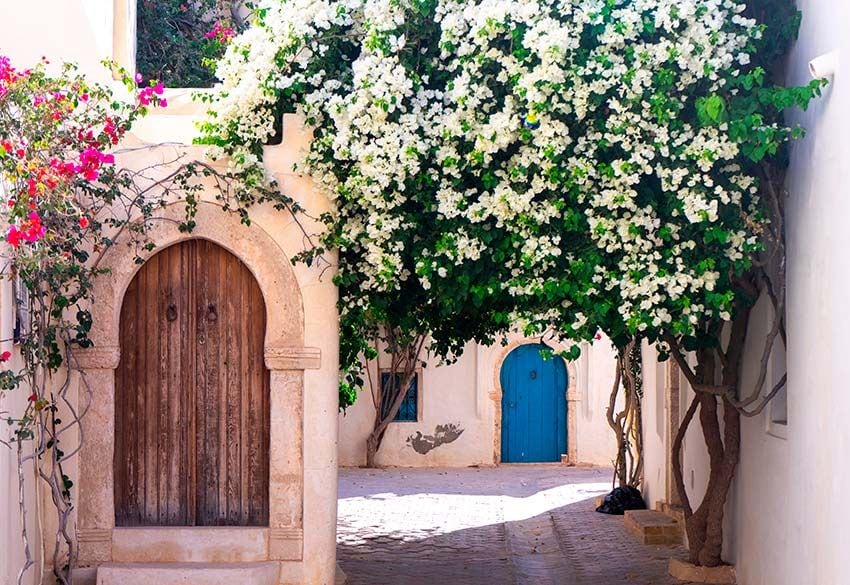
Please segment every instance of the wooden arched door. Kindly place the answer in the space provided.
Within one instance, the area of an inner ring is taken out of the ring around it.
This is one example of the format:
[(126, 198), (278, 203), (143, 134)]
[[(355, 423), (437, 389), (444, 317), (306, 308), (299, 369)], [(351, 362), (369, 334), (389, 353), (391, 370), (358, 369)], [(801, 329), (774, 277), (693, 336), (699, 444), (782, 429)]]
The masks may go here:
[(116, 526), (267, 526), (269, 509), (269, 373), (264, 364), (265, 304), (258, 284), (246, 266), (226, 250), (206, 240), (191, 240), (164, 249), (148, 260), (135, 277), (125, 294), (120, 321), (121, 362), (116, 370), (114, 480)]

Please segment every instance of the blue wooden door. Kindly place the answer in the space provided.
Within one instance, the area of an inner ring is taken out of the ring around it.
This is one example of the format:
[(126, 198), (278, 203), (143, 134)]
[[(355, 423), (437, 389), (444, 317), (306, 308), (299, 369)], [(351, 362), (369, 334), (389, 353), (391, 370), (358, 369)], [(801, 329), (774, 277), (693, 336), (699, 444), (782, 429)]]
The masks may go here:
[(559, 357), (544, 358), (541, 352), (546, 347), (539, 344), (527, 344), (514, 349), (504, 361), (500, 374), (502, 393), (502, 427), (501, 450), (502, 462), (558, 462), (566, 452), (567, 436), (566, 422), (567, 408), (566, 394), (567, 386), (567, 372), (563, 359)]

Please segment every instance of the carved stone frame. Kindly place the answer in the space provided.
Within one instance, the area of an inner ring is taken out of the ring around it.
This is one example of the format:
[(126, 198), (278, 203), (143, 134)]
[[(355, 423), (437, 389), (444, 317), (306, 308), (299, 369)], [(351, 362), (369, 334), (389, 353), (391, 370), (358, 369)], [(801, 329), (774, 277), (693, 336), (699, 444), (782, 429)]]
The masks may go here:
[[(521, 338), (511, 342), (500, 351), (495, 361), (493, 386), (494, 390), (490, 394), (494, 411), (493, 463), (497, 465), (501, 464), (502, 414), (502, 404), (503, 390), (501, 386), (501, 371), (504, 361), (513, 350), (520, 346), (540, 342), (540, 338)], [(562, 455), (562, 463), (578, 463), (577, 422), (577, 411), (580, 400), (580, 395), (577, 389), (578, 380), (577, 369), (574, 362), (565, 361), (568, 377), (566, 396), (567, 404), (567, 453)], [(551, 346), (554, 351), (563, 351), (568, 349), (569, 345), (547, 340), (547, 345)]]
[[(265, 299), (267, 318), (264, 358), (270, 373), (270, 449), (269, 498), (270, 513), (266, 551), (267, 560), (298, 561), (303, 558), (304, 472), (303, 448), (304, 390), (304, 370), (320, 368), (321, 352), (316, 348), (304, 347), (304, 312), (301, 293), (292, 267), (276, 242), (257, 225), (246, 227), (233, 215), (223, 212), (218, 205), (205, 202), (199, 205), (193, 234), (180, 233), (177, 221), (158, 221), (149, 235), (157, 247), (144, 255), (148, 258), (165, 247), (192, 238), (207, 239), (225, 248), (245, 263), (256, 279)], [(91, 408), (81, 424), (85, 436), (79, 462), (79, 501), (77, 521), (78, 566), (93, 566), (112, 561), (114, 521), (113, 472), (114, 436), (114, 372), (120, 360), (119, 333), (120, 311), (125, 291), (140, 267), (134, 261), (135, 252), (118, 244), (108, 251), (102, 265), (111, 272), (96, 281), (92, 306), (94, 347), (74, 352), (82, 383), (88, 384), (94, 398)], [(181, 205), (171, 205), (159, 215), (178, 220), (183, 212)]]

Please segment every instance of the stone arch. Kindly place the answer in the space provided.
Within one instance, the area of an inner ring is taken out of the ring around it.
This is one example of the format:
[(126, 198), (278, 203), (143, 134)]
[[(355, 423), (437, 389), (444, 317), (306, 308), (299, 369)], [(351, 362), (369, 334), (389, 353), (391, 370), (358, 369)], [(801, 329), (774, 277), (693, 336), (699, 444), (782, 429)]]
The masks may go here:
[[(261, 538), (248, 539), (259, 544), (257, 550), (250, 551), (254, 558), (285, 561), (301, 561), (303, 557), (303, 511), (304, 507), (303, 440), (304, 370), (320, 369), (321, 353), (319, 349), (304, 347), (305, 323), (301, 288), (289, 260), (275, 240), (257, 225), (245, 226), (235, 214), (226, 213), (215, 203), (199, 202), (196, 218), (197, 228), (190, 234), (177, 229), (185, 211), (182, 204), (172, 203), (160, 211), (148, 234), (156, 248), (141, 253), (140, 258), (147, 259), (166, 247), (189, 239), (202, 238), (220, 245), (245, 264), (256, 280), (265, 299), (267, 315), (263, 360), (270, 371), (271, 413), (270, 443), (276, 446), (270, 455), (269, 524)], [(100, 266), (110, 271), (95, 282), (91, 309), (93, 321), (91, 336), (95, 346), (73, 352), (81, 382), (87, 384), (94, 398), (82, 425), (86, 438), (80, 454), (77, 532), (79, 564), (83, 566), (97, 565), (115, 560), (137, 562), (135, 544), (146, 540), (137, 528), (132, 539), (115, 527), (113, 487), (115, 371), (120, 359), (119, 333), (121, 308), (125, 292), (140, 268), (136, 260), (136, 251), (119, 242), (105, 253)], [(187, 549), (203, 547), (204, 537), (202, 533), (189, 530), (179, 533)]]
[[(220, 206), (207, 202), (199, 202), (195, 229), (190, 233), (181, 232), (177, 227), (185, 212), (182, 204), (172, 204), (160, 213), (149, 232), (150, 239), (156, 246), (152, 251), (141, 251), (140, 257), (146, 260), (164, 248), (189, 239), (207, 239), (227, 250), (245, 264), (257, 280), (266, 303), (267, 315), (266, 349), (304, 343), (304, 312), (301, 292), (290, 261), (277, 243), (259, 225), (246, 226), (239, 221), (237, 216), (223, 211)], [(135, 253), (119, 243), (111, 248), (103, 258), (102, 265), (110, 273), (96, 281), (92, 297), (94, 302), (91, 309), (93, 321), (92, 339), (97, 347), (117, 346), (121, 304), (126, 291), (141, 266), (135, 260)]]
[[(511, 341), (500, 350), (496, 357), (493, 370), (493, 390), (490, 394), (494, 415), (493, 460), (496, 465), (501, 464), (502, 407), (503, 390), (501, 384), (501, 370), (507, 356), (515, 349), (523, 345), (542, 342), (538, 337), (520, 337)], [(567, 415), (567, 457), (569, 463), (576, 463), (578, 458), (577, 447), (577, 419), (576, 412), (580, 398), (578, 387), (579, 380), (577, 367), (575, 361), (565, 361), (568, 374), (568, 382), (566, 394), (568, 408)], [(553, 340), (546, 340), (546, 345), (550, 346), (556, 352), (568, 350), (571, 344)]]

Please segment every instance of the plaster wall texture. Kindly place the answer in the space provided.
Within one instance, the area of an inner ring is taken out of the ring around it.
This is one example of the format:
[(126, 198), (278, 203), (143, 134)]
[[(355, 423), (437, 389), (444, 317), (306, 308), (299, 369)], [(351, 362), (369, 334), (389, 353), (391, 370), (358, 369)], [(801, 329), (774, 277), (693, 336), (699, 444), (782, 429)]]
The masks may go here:
[[(771, 424), (771, 411), (743, 423), (743, 449), (736, 487), (736, 532), (734, 556), (738, 566), (739, 582), (745, 585), (850, 584), (850, 567), (847, 563), (847, 526), (850, 521), (850, 509), (839, 505), (850, 482), (847, 455), (850, 451), (850, 395), (845, 384), (850, 377), (850, 360), (846, 360), (847, 334), (850, 319), (847, 291), (850, 280), (850, 230), (846, 229), (850, 212), (850, 151), (845, 147), (850, 127), (850, 37), (847, 33), (850, 3), (827, 0), (798, 0), (798, 6), (803, 13), (802, 31), (789, 60), (788, 83), (806, 83), (810, 78), (807, 65), (811, 59), (834, 50), (839, 52), (839, 68), (824, 95), (806, 112), (796, 112), (791, 118), (809, 130), (806, 138), (793, 146), (788, 183), (787, 217), (788, 241), (787, 307), (788, 349), (787, 428)], [(774, 367), (773, 376), (781, 375), (781, 364)]]
[[(10, 585), (17, 582), (17, 574), (25, 562), (24, 550), (21, 538), (22, 518), (19, 509), (19, 493), (16, 450), (0, 444), (0, 585)], [(38, 541), (38, 517), (34, 512), (35, 506), (34, 471), (32, 465), (28, 465), (25, 472), (25, 491), (28, 502), (27, 526), (32, 542), (32, 553), (38, 564), (41, 551)], [(14, 299), (11, 281), (0, 279), (0, 339), (5, 340), (12, 338), (14, 324)], [(22, 412), (29, 393), (25, 388), (20, 388), (4, 395), (0, 393), (0, 418), (6, 412)], [(14, 369), (21, 368), (20, 356), (11, 343), (4, 342), (0, 344), (0, 352), (7, 351), (13, 352), (13, 357), (3, 365)], [(12, 437), (11, 428), (4, 423), (0, 427), (0, 440), (9, 441)], [(38, 565), (31, 570), (23, 584), (30, 585), (36, 583), (38, 572)]]
[[(502, 361), (511, 350), (521, 344), (539, 342), (515, 334), (508, 337), (508, 344), (488, 347), (470, 343), (457, 361), (450, 365), (442, 365), (433, 359), (428, 359), (421, 373), (419, 421), (415, 422), (396, 422), (390, 424), (377, 457), (379, 466), (418, 467), (492, 465), (499, 463), (501, 414), (499, 376)], [(605, 410), (613, 381), (614, 363), (609, 341), (604, 339), (583, 348), (581, 357), (568, 365), (569, 380), (568, 403), (568, 433), (568, 443), (572, 449), (571, 463), (610, 465), (616, 449), (614, 437), (605, 419)], [(340, 435), (339, 461), (342, 466), (365, 466), (366, 455), (365, 442), (373, 426), (375, 413), (371, 393), (367, 386), (361, 392), (355, 404), (339, 417)], [(457, 440), (440, 446), (423, 455), (414, 450), (407, 440), (413, 434), (434, 435), (436, 425), (456, 424), (465, 430)], [(372, 379), (377, 380), (373, 366)]]
[(667, 406), (665, 398), (666, 379), (663, 366), (657, 362), (655, 349), (644, 344), (642, 354), (642, 364), (644, 399), (642, 404), (644, 439), (644, 475), (643, 494), (649, 506), (653, 507), (656, 501), (664, 499), (666, 494), (667, 478), (666, 418)]
[(34, 64), (44, 56), (56, 66), (62, 61), (78, 63), (81, 72), (99, 81), (108, 81), (111, 77), (110, 72), (99, 63), (103, 58), (115, 58), (114, 35), (114, 25), (115, 7), (123, 2), (129, 5), (130, 0), (33, 0), (25, 3), (13, 2), (0, 2), (0, 21), (2, 28), (0, 39), (0, 52), (10, 57), (16, 66), (25, 67)]

